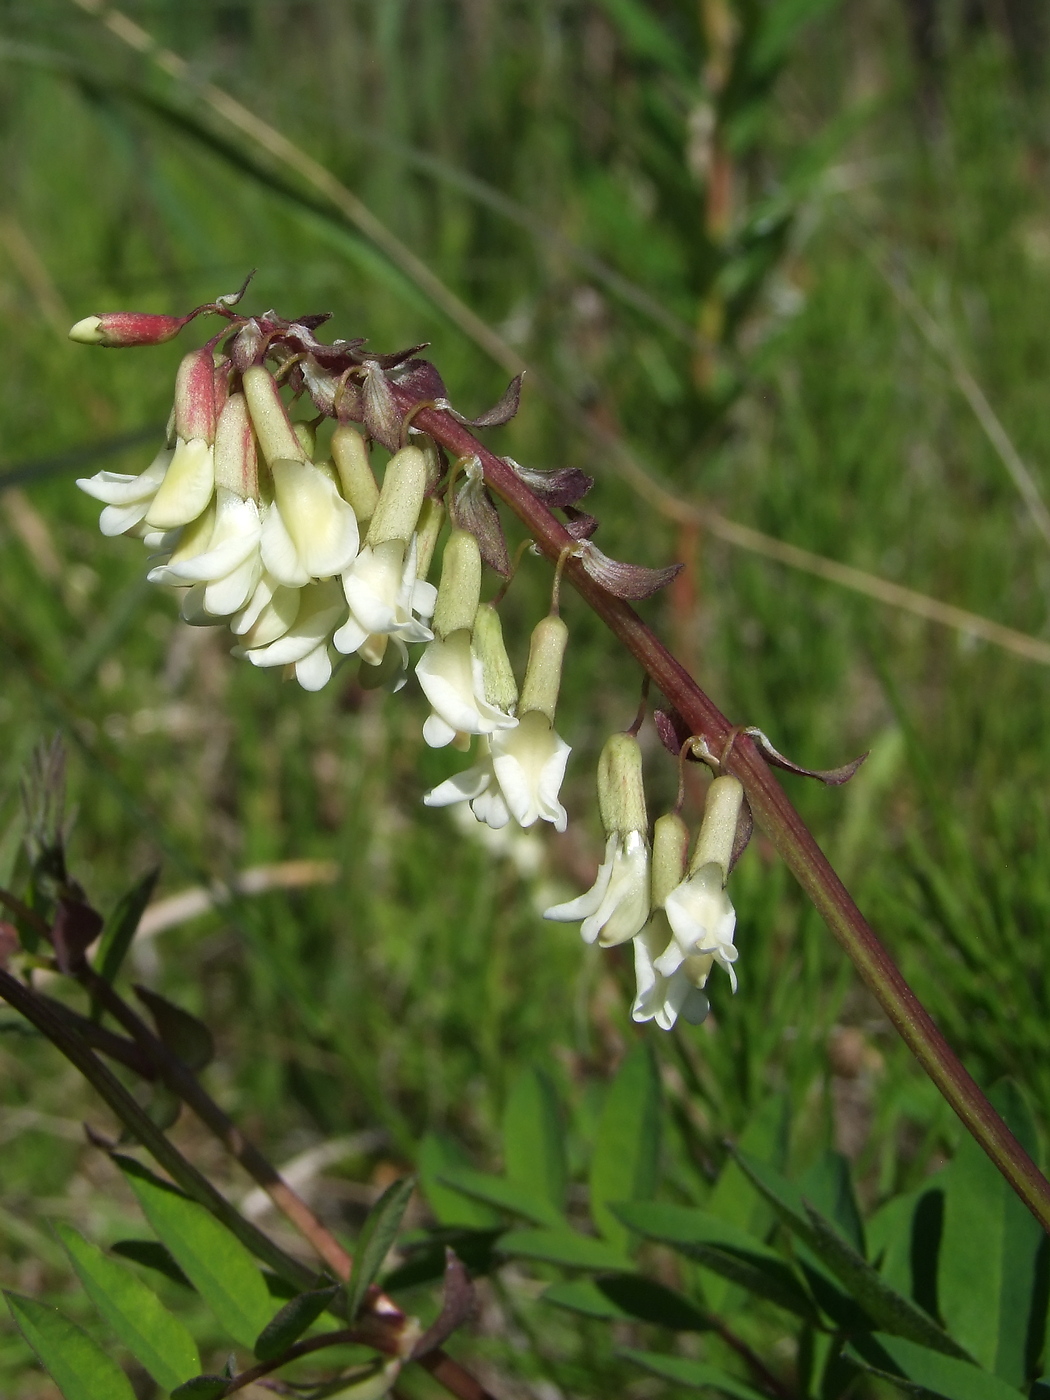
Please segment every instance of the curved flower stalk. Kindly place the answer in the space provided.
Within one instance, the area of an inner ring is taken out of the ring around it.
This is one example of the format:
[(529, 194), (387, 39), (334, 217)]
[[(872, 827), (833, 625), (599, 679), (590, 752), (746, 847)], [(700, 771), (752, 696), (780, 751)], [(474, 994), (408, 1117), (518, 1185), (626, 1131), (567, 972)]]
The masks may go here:
[(650, 857), (640, 748), (633, 734), (621, 733), (610, 736), (599, 759), (598, 778), (599, 805), (607, 836), (605, 855), (592, 888), (575, 899), (546, 909), (544, 918), (565, 923), (580, 920), (583, 941), (607, 947), (627, 942), (640, 932), (649, 918), (651, 907)]

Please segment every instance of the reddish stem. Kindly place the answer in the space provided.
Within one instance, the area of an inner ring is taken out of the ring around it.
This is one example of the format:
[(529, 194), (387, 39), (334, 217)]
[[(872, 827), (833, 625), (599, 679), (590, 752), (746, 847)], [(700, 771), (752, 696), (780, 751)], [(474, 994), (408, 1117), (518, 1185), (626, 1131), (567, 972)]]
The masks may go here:
[[(742, 781), (755, 819), (763, 827), (910, 1049), (971, 1134), (1043, 1226), (1050, 1233), (1050, 1184), (1012, 1134), (960, 1061), (859, 910), (749, 737), (736, 729), (629, 605), (609, 593), (586, 573), (577, 558), (564, 561), (564, 575), (640, 663), (695, 735), (702, 735), (715, 754), (725, 753), (724, 768)], [(481, 459), (487, 482), (521, 520), (541, 551), (555, 564), (572, 539), (560, 521), (533, 494), (508, 464), (485, 448), (469, 430), (441, 411), (429, 407), (417, 413), (414, 423), (456, 455), (476, 454)], [(405, 409), (412, 403), (410, 393), (393, 385), (395, 396)]]

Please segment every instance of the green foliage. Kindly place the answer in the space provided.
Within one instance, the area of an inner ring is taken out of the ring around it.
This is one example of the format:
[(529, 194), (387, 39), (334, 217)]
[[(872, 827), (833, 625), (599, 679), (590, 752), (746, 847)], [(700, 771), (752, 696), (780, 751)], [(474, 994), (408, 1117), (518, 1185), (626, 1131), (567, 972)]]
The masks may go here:
[(112, 983), (119, 973), (143, 914), (153, 895), (161, 869), (157, 867), (148, 872), (129, 890), (122, 896), (104, 925), (95, 960), (95, 967), (101, 977)]
[(589, 1177), (589, 1186), (592, 1217), (601, 1234), (620, 1251), (629, 1250), (629, 1234), (613, 1209), (613, 1203), (646, 1199), (654, 1193), (657, 1184), (660, 1155), (661, 1107), (659, 1072), (652, 1047), (647, 1043), (635, 1048), (628, 1056), (607, 1093), (599, 1122)]
[(228, 1334), (243, 1346), (251, 1347), (270, 1317), (270, 1296), (262, 1275), (246, 1248), (201, 1206), (130, 1158), (119, 1156), (116, 1160), (152, 1228)]
[(300, 1337), (325, 1311), (341, 1290), (338, 1284), (300, 1294), (282, 1307), (261, 1332), (255, 1343), (254, 1354), (259, 1360), (266, 1361), (280, 1355)]
[(57, 1384), (66, 1400), (134, 1400), (134, 1391), (120, 1367), (80, 1328), (71, 1322), (57, 1309), (36, 1300), (5, 1291), (4, 1295), (10, 1312), (19, 1330)]
[(57, 1225), (56, 1231), (88, 1296), (122, 1343), (164, 1389), (171, 1390), (198, 1373), (200, 1369), (199, 1355), (193, 1339), (179, 1320), (168, 1311), (153, 1292), (126, 1268), (108, 1257), (69, 1226)]
[(382, 1194), (370, 1210), (357, 1241), (351, 1273), (347, 1285), (347, 1300), (348, 1314), (351, 1321), (355, 1318), (366, 1295), (396, 1239), (406, 1209), (416, 1185), (414, 1177), (404, 1177), (392, 1183)]

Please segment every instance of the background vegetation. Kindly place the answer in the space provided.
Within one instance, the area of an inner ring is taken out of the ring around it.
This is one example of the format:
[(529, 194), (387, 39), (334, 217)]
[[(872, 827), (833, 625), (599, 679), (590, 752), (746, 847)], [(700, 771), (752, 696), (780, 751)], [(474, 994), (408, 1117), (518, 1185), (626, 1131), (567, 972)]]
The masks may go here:
[[(415, 1161), (426, 1133), (497, 1169), (505, 1098), (522, 1067), (543, 1067), (571, 1108), (570, 1167), (585, 1160), (606, 1081), (638, 1038), (655, 1045), (675, 1126), (665, 1146), (666, 1179), (721, 1162), (721, 1143), (781, 1090), (794, 1106), (789, 1160), (800, 1171), (830, 1144), (854, 1159), (866, 1206), (918, 1181), (953, 1152), (959, 1132), (759, 837), (734, 876), (742, 990), (715, 984), (710, 1022), (666, 1036), (628, 1021), (630, 968), (537, 916), (551, 896), (588, 884), (600, 848), (592, 776), (597, 749), (636, 707), (634, 671), (575, 602), (561, 726), (574, 748), (566, 791), (570, 831), (489, 842), (419, 802), (450, 764), (421, 743), (419, 697), (366, 694), (341, 677), (317, 696), (229, 659), (221, 636), (179, 626), (171, 600), (144, 584), (138, 548), (97, 535), (95, 506), (71, 486), (96, 444), (149, 429), (105, 464), (136, 471), (164, 423), (181, 343), (127, 356), (89, 353), (64, 339), (72, 320), (108, 308), (179, 311), (235, 287), (253, 266), (252, 307), (334, 312), (336, 329), (387, 350), (426, 339), (459, 408), (480, 411), (500, 393), (508, 374), (378, 247), (208, 109), (199, 84), (223, 87), (322, 162), (531, 366), (520, 415), (497, 439), (520, 462), (589, 470), (604, 550), (652, 564), (687, 557), (687, 585), (646, 607), (724, 710), (802, 762), (828, 767), (870, 748), (870, 761), (847, 790), (792, 792), (887, 943), (982, 1083), (1015, 1074), (1044, 1132), (1050, 1112), (1045, 924), (1050, 902), (1050, 742), (1044, 666), (753, 555), (642, 503), (601, 434), (619, 433), (677, 497), (1041, 638), (1050, 635), (1048, 548), (952, 375), (893, 289), (913, 288), (970, 367), (1038, 481), (1050, 452), (1047, 319), (1050, 267), (1046, 66), (1037, 4), (782, 3), (809, 21), (753, 51), (719, 90), (709, 12), (687, 0), (373, 0), (200, 4), (131, 0), (125, 12), (189, 61), (189, 83), (172, 80), (74, 4), (0, 4), (2, 197), (0, 303), (7, 344), (0, 416), (0, 879), (7, 879), (23, 831), (18, 781), (35, 744), (59, 730), (69, 748), (75, 870), (103, 911), (148, 867), (162, 863), (161, 896), (285, 861), (335, 862), (335, 879), (239, 899), (140, 942), (137, 972), (206, 1020), (219, 1037), (211, 1088), (278, 1162), (335, 1141), (313, 1199), (348, 1237), (380, 1187)], [(105, 1242), (126, 1232), (132, 1198), (78, 1127), (105, 1116), (55, 1054), (0, 1012), (0, 1281), (24, 1292), (60, 1296), (69, 1281), (46, 1221), (66, 1218)], [(508, 1395), (600, 1394), (627, 1382), (603, 1335), (538, 1318), (528, 1283), (513, 1273), (487, 1292), (477, 1342)], [(53, 1395), (12, 1326), (0, 1322), (0, 1390), (20, 1400)], [(531, 563), (508, 596), (520, 647), (549, 582)], [(187, 1123), (176, 1134), (236, 1197), (246, 1191)], [(673, 796), (674, 768), (650, 738), (652, 808)], [(725, 206), (712, 205), (710, 160), (724, 160), (733, 188)], [(715, 93), (720, 147), (704, 146), (704, 93)], [(735, 6), (740, 32), (778, 6)]]

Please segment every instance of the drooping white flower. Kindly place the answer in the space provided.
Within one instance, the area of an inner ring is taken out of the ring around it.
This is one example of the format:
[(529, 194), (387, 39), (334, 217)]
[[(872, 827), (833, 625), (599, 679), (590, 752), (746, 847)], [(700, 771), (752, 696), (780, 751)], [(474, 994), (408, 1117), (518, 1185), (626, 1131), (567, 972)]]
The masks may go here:
[(613, 946), (630, 940), (643, 928), (650, 914), (650, 856), (648, 842), (644, 831), (632, 830), (626, 833), (614, 831), (608, 836), (604, 858), (592, 888), (575, 899), (546, 909), (544, 919), (566, 922), (582, 920), (581, 933), (587, 943), (597, 942), (604, 947)]
[(733, 942), (736, 918), (732, 904), (723, 886), (723, 867), (713, 860), (702, 866), (668, 895), (665, 905), (666, 914), (674, 937), (665, 950), (655, 961), (655, 968), (666, 977), (672, 977), (683, 965), (690, 964), (691, 980), (698, 973), (703, 977), (694, 984), (704, 987), (710, 967), (716, 962), (727, 970), (734, 993), (738, 987), (735, 968), (738, 952)]
[(485, 735), (513, 727), (519, 722), (485, 700), (483, 671), (480, 659), (472, 651), (470, 630), (461, 627), (444, 638), (437, 637), (428, 644), (416, 667), (417, 678), (432, 708), (432, 713), (425, 722), (423, 732), (426, 743), (432, 747), (445, 747), (459, 734)]
[(554, 730), (548, 717), (541, 710), (529, 710), (520, 717), (516, 727), (496, 732), (491, 739), (492, 766), (505, 806), (521, 827), (527, 828), (540, 819), (551, 822), (559, 833), (565, 831), (568, 815), (558, 796), (571, 748)]
[(179, 437), (166, 472), (145, 512), (145, 524), (154, 529), (166, 530), (187, 524), (200, 516), (210, 503), (214, 490), (214, 450), (212, 444), (201, 437), (186, 439)]
[(417, 578), (417, 542), (414, 534), (406, 547), (402, 540), (388, 540), (374, 546), (366, 544), (342, 576), (343, 588), (351, 614), (334, 636), (334, 645), (344, 654), (359, 652), (368, 664), (378, 665), (382, 658), (378, 647), (368, 645), (370, 638), (395, 637), (405, 644), (429, 642), (434, 635), (422, 619), (432, 616), (436, 600), (436, 589), (430, 584)]
[(342, 497), (334, 479), (322, 468), (310, 462), (290, 459), (279, 459), (270, 464), (276, 498), (263, 511), (261, 542), (262, 560), (267, 570), (281, 583), (289, 587), (300, 587), (315, 579), (326, 579), (339, 575), (350, 566), (358, 552), (359, 534), (357, 520), (351, 507)]
[(267, 644), (245, 648), (242, 653), (256, 666), (294, 665), (296, 678), (305, 690), (320, 690), (332, 675), (332, 664), (328, 649), (330, 638), (345, 609), (342, 591), (337, 580), (332, 579), (308, 585), (302, 589), (295, 621), (275, 640)]
[(483, 735), (479, 740), (477, 760), (473, 766), (447, 779), (424, 796), (424, 804), (431, 807), (443, 807), (465, 802), (469, 803), (474, 817), (494, 830), (500, 830), (508, 824), (512, 816), (495, 775), (489, 739)]
[(258, 504), (220, 486), (216, 492), (215, 518), (206, 549), (190, 558), (169, 561), (152, 569), (147, 576), (150, 582), (169, 585), (204, 584), (199, 598), (205, 612), (215, 617), (224, 617), (242, 611), (252, 597), (262, 575), (262, 562), (260, 552), (261, 521)]
[(296, 620), (302, 599), (302, 589), (288, 587), (280, 583), (264, 570), (252, 595), (244, 607), (230, 622), (231, 631), (242, 640), (241, 645), (244, 649), (264, 647), (285, 634)]
[(701, 1024), (709, 1010), (709, 1002), (701, 989), (705, 983), (711, 959), (686, 959), (669, 976), (660, 971), (660, 952), (669, 940), (669, 931), (665, 917), (659, 913), (635, 937), (633, 943), (637, 992), (632, 1008), (632, 1019), (639, 1023), (654, 1020), (661, 1029), (671, 1030), (679, 1015), (692, 1024)]
[(99, 519), (99, 528), (105, 536), (114, 536), (129, 532), (141, 525), (172, 460), (174, 450), (164, 447), (145, 470), (138, 475), (129, 475), (103, 470), (91, 478), (78, 478), (76, 484), (82, 491), (105, 504)]

